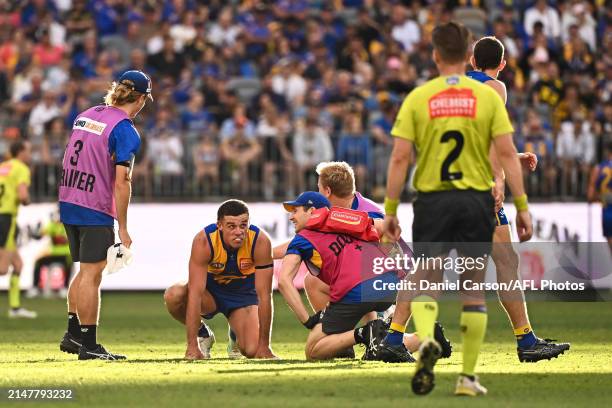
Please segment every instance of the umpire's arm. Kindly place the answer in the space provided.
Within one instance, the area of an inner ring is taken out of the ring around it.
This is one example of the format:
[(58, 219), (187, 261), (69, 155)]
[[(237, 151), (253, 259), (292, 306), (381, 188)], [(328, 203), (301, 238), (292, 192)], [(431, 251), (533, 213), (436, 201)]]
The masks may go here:
[(385, 218), (383, 226), (383, 232), (386, 238), (394, 242), (400, 239), (401, 231), (397, 217), (397, 208), (399, 204), (399, 200), (406, 180), (406, 175), (412, 159), (413, 144), (410, 140), (400, 137), (395, 137), (393, 148), (388, 166), (387, 179), (387, 185), (385, 201)]
[(407, 172), (412, 160), (413, 143), (405, 138), (395, 137), (394, 140), (394, 144), (388, 167), (386, 197), (392, 199), (399, 200), (405, 184)]
[(272, 296), (273, 265), (272, 254), (272, 248), (270, 240), (268, 236), (264, 231), (260, 231), (260, 234), (257, 240), (254, 253), (254, 261), (256, 270), (255, 275), (255, 287), (258, 299), (259, 335), (258, 347), (255, 358), (271, 358), (275, 357), (270, 348), (270, 343), (273, 307)]
[(199, 359), (201, 354), (197, 340), (197, 335), (200, 323), (200, 319), (202, 294), (205, 289), (208, 264), (210, 261), (211, 256), (205, 232), (201, 231), (195, 237), (193, 241), (189, 263), (188, 291), (185, 324), (187, 340), (187, 349), (185, 357), (189, 359)]

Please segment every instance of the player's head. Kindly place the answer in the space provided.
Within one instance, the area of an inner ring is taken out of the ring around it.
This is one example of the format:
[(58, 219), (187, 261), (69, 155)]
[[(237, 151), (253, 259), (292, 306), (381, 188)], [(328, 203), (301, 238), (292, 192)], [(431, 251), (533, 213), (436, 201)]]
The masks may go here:
[(481, 71), (493, 70), (497, 73), (502, 70), (506, 64), (504, 57), (505, 50), (501, 41), (495, 37), (491, 36), (480, 38), (474, 45), (473, 50), (473, 54), (470, 59), (470, 63), (474, 69)]
[(152, 86), (150, 77), (141, 71), (131, 70), (123, 73), (120, 77), (117, 82), (113, 82), (106, 94), (104, 100), (105, 104), (114, 106), (126, 108), (131, 118), (135, 117), (145, 105), (147, 98), (154, 100), (151, 93)]
[(10, 152), (11, 158), (15, 158), (25, 163), (29, 163), (31, 159), (31, 142), (24, 140), (17, 140), (12, 142), (10, 146)]
[(353, 169), (347, 162), (320, 162), (316, 168), (316, 172), (318, 175), (318, 187), (319, 193), (323, 194), (325, 197), (331, 200), (335, 197), (342, 199), (354, 196), (355, 190), (355, 178)]
[(249, 210), (247, 204), (241, 200), (231, 199), (222, 203), (218, 209), (217, 214), (217, 226), (223, 237), (224, 244), (232, 248), (236, 249), (241, 247), (246, 236), (249, 225)]
[(320, 193), (311, 191), (308, 191), (303, 193), (296, 199), (292, 201), (288, 201), (283, 203), (284, 208), (290, 213), (290, 221), (294, 224), (296, 233), (302, 230), (306, 225), (310, 219), (314, 210), (325, 207), (330, 207), (331, 205), (325, 196)]
[(453, 65), (465, 63), (467, 59), (468, 47), (469, 39), (470, 35), (468, 30), (461, 24), (452, 21), (438, 26), (434, 29), (432, 34), (433, 52), (433, 58), (436, 65)]

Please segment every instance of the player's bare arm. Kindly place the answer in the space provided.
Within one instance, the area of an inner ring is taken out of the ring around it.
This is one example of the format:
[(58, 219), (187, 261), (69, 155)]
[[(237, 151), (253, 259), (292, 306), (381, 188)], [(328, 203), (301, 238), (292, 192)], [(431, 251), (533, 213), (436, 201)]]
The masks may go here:
[(290, 243), (292, 241), (288, 241), (286, 242), (278, 245), (273, 248), (273, 259), (275, 260), (279, 259), (283, 259)]
[(273, 308), (272, 293), (273, 269), (272, 249), (270, 239), (268, 235), (263, 231), (261, 231), (255, 246), (254, 257), (254, 261), (256, 270), (255, 275), (255, 287), (257, 294), (259, 305), (258, 309), (259, 321), (259, 341), (256, 353), (254, 358), (276, 358), (270, 347), (270, 343)]
[(187, 349), (184, 358), (192, 360), (204, 358), (197, 341), (197, 335), (200, 324), (200, 320), (202, 293), (205, 290), (208, 265), (211, 259), (211, 255), (206, 236), (204, 231), (200, 231), (193, 240), (189, 264), (188, 292), (185, 323), (187, 340)]
[(394, 144), (388, 167), (385, 206), (385, 216), (383, 228), (383, 232), (386, 238), (395, 242), (400, 238), (401, 231), (399, 227), (399, 221), (396, 214), (396, 211), (400, 196), (403, 190), (408, 169), (412, 159), (413, 143), (403, 138), (395, 137)]
[(293, 311), (297, 318), (302, 323), (308, 322), (309, 315), (300, 295), (298, 291), (293, 285), (293, 281), (297, 274), (302, 260), (300, 256), (295, 254), (288, 254), (283, 259), (279, 279), (279, 289), (291, 310)]
[(115, 195), (117, 218), (119, 228), (118, 232), (120, 241), (128, 248), (132, 245), (132, 241), (127, 229), (127, 211), (131, 196), (131, 191), (130, 168), (122, 165), (117, 165), (115, 170), (116, 174), (114, 190), (115, 190)]
[[(493, 139), (496, 151), (502, 167), (505, 173), (508, 184), (514, 198), (525, 197), (525, 205), (526, 199), (522, 178), (522, 172), (516, 149), (512, 140), (512, 136), (510, 133), (498, 136)], [(533, 233), (530, 215), (528, 210), (517, 210), (517, 230), (521, 243), (530, 239)]]
[(490, 149), (489, 156), (490, 161), (494, 178), (495, 185), (492, 191), (493, 196), (495, 200), (495, 211), (497, 212), (502, 208), (505, 197), (505, 175), (497, 156), (494, 145), (492, 145)]
[(484, 83), (489, 86), (495, 90), (497, 94), (501, 97), (504, 104), (507, 102), (507, 92), (505, 84), (501, 81), (497, 80), (491, 80)]

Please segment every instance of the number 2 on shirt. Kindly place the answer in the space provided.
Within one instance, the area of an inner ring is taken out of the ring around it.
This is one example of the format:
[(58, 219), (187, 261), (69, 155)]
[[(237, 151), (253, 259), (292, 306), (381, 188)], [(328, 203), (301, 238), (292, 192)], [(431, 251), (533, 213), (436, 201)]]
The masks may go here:
[(463, 172), (451, 172), (450, 167), (454, 161), (458, 158), (463, 148), (464, 144), (464, 137), (459, 131), (453, 130), (452, 131), (448, 131), (442, 134), (441, 143), (446, 143), (451, 140), (455, 140), (455, 146), (449, 153), (445, 160), (443, 161), (441, 169), (441, 181), (447, 181), (460, 180), (463, 176)]

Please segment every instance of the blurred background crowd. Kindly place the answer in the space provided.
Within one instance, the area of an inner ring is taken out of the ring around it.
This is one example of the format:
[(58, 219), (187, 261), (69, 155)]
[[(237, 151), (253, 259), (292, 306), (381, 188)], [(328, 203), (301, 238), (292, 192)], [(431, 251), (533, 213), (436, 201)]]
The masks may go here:
[(584, 200), (589, 169), (605, 154), (603, 146), (612, 139), (612, 1), (446, 0), (399, 1), (383, 0), (287, 0), (271, 1), (185, 0), (0, 0), (0, 154), (17, 137), (33, 142), (33, 196), (39, 200), (56, 200), (59, 167), (72, 123), (78, 113), (100, 102), (111, 81), (127, 69), (141, 69), (152, 76), (155, 101), (147, 105), (135, 121), (143, 142), (134, 171), (134, 192), (137, 200), (207, 200), (235, 194), (248, 199), (270, 200), (291, 197), (305, 188), (316, 188), (315, 165), (322, 160), (345, 160), (355, 168), (359, 190), (378, 199), (383, 198), (387, 163), (392, 144), (390, 129), (405, 94), (437, 74), (431, 56), (431, 31), (436, 24), (454, 19), (468, 26), (476, 38), (493, 34), (505, 44), (507, 65), (499, 77), (508, 87), (508, 110), (515, 126), (515, 142), (519, 150), (537, 153), (540, 162), (537, 171), (525, 177), (531, 198)]

